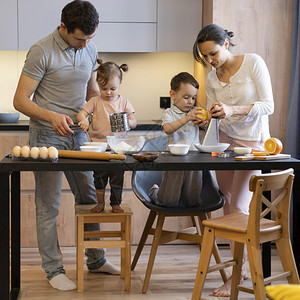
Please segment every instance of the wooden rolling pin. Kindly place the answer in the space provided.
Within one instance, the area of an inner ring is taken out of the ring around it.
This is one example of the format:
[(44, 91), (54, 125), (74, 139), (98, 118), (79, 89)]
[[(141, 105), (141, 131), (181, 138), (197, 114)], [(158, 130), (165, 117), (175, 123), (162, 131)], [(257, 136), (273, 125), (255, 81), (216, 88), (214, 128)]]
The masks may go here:
[(125, 160), (126, 158), (126, 156), (125, 155), (117, 154), (113, 154), (106, 152), (101, 153), (99, 152), (78, 151), (71, 150), (58, 150), (58, 157), (69, 158), (87, 159), (96, 160), (108, 160), (112, 159), (119, 160)]

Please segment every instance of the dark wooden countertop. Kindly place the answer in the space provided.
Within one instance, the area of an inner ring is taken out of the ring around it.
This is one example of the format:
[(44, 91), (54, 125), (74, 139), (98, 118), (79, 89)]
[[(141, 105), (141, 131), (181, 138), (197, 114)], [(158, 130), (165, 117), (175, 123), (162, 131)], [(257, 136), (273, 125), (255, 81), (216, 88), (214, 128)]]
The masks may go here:
[[(0, 123), (0, 131), (29, 131), (29, 120), (18, 120), (18, 122), (14, 123)], [(156, 120), (140, 120), (142, 121), (138, 121), (138, 125), (137, 126), (133, 131), (158, 131), (163, 130), (161, 126), (160, 121)]]

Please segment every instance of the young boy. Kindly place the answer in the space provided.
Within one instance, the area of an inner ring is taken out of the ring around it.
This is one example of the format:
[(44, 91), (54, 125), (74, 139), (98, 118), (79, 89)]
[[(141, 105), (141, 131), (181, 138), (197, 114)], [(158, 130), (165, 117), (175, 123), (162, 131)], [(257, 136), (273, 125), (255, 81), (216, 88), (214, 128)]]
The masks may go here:
[[(164, 112), (162, 118), (162, 123), (163, 129), (168, 138), (168, 144), (190, 144), (190, 150), (197, 150), (194, 145), (199, 143), (199, 125), (202, 119), (200, 108), (194, 107), (199, 86), (199, 84), (191, 74), (183, 72), (176, 75), (171, 81), (171, 85), (170, 96), (174, 103), (171, 107)], [(202, 189), (202, 171), (164, 171), (162, 181), (160, 187), (156, 184), (150, 189), (149, 194), (151, 200), (158, 205), (170, 207), (181, 206), (186, 207), (199, 206), (201, 202), (200, 194)]]

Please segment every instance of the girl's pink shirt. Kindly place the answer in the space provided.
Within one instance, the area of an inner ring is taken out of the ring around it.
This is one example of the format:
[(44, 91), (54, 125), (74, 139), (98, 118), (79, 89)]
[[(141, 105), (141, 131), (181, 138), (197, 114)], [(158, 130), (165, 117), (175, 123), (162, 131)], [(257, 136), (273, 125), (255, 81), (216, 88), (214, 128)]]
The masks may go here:
[(89, 135), (93, 141), (98, 142), (106, 142), (106, 137), (112, 135), (109, 116), (111, 113), (126, 112), (130, 114), (135, 112), (133, 107), (129, 100), (119, 95), (118, 99), (112, 101), (108, 101), (104, 100), (99, 96), (91, 98), (84, 106), (83, 109), (89, 114), (93, 113), (93, 118), (89, 128)]

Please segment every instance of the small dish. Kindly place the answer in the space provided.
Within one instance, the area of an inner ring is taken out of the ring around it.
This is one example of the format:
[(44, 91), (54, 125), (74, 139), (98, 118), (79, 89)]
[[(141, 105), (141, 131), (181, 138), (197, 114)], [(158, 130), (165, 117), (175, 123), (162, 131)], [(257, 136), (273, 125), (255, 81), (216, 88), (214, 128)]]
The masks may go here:
[(176, 155), (186, 155), (188, 153), (190, 146), (191, 145), (185, 144), (169, 144), (168, 147), (171, 153), (171, 154)]
[(104, 152), (106, 151), (106, 147), (104, 148), (103, 146), (99, 146), (83, 145), (85, 146), (80, 146), (80, 150), (82, 151), (95, 152)]
[(252, 149), (247, 147), (234, 147), (234, 152), (239, 155), (241, 155), (250, 154)]
[(226, 150), (230, 145), (229, 143), (219, 143), (218, 145), (210, 146), (204, 146), (200, 144), (195, 144), (195, 147), (201, 152), (215, 152), (219, 151), (221, 152)]
[(155, 160), (159, 157), (159, 153), (149, 152), (141, 152), (137, 154), (132, 154), (133, 157), (137, 160), (141, 162), (151, 162)]
[(107, 143), (105, 142), (84, 142), (84, 146), (96, 146), (102, 149), (102, 151), (100, 152), (105, 152), (107, 148)]

